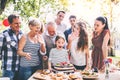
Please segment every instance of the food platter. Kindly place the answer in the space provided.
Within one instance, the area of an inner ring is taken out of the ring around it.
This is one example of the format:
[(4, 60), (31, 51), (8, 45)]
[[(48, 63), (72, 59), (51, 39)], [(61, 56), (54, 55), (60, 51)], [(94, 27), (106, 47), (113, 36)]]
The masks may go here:
[(87, 71), (83, 71), (82, 74), (84, 80), (98, 80), (98, 74), (94, 72), (91, 73)]
[(98, 80), (98, 75), (84, 75), (83, 78), (85, 80)]
[(39, 73), (37, 73), (37, 74), (33, 76), (33, 78), (42, 80), (46, 80), (46, 76), (43, 75)]
[[(34, 74), (33, 78), (39, 80), (83, 80), (81, 75), (81, 77), (80, 77), (74, 73), (76, 73), (77, 72), (73, 73), (67, 74), (63, 72), (56, 72), (58, 73), (51, 72), (47, 74), (45, 74), (49, 71), (46, 70), (44, 71), (39, 72), (35, 74)], [(79, 73), (80, 73), (80, 72), (79, 71)]]

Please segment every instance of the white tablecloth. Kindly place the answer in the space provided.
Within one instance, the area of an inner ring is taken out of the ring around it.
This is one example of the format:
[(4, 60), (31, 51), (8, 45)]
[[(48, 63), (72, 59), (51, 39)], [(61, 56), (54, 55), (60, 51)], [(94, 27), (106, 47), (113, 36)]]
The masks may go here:
[[(101, 73), (97, 74), (100, 76), (98, 76), (98, 80), (120, 80), (120, 71), (117, 71), (109, 73), (109, 78), (107, 79), (105, 79), (105, 73)], [(33, 76), (41, 71), (39, 71), (39, 70), (35, 72), (28, 80), (36, 80), (38, 79), (34, 79)]]
[(120, 71), (117, 71), (109, 73), (109, 78), (107, 78), (105, 79), (105, 73), (99, 73), (99, 80), (116, 80), (120, 80)]

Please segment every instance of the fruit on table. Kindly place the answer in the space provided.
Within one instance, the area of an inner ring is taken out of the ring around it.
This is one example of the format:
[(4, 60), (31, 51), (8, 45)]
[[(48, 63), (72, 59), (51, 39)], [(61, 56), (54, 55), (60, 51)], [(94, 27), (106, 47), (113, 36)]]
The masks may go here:
[(56, 65), (57, 66), (61, 66), (58, 62)]
[(70, 65), (70, 67), (74, 65), (70, 64), (68, 64), (69, 67)]
[(62, 66), (63, 65), (67, 64), (67, 62), (61, 62)]

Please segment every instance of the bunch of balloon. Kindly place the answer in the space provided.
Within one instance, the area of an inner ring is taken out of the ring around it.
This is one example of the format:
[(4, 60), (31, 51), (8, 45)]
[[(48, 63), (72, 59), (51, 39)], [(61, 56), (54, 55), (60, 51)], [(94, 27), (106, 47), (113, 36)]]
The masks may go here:
[(4, 19), (3, 21), (3, 25), (6, 27), (10, 26), (9, 25), (8, 19)]

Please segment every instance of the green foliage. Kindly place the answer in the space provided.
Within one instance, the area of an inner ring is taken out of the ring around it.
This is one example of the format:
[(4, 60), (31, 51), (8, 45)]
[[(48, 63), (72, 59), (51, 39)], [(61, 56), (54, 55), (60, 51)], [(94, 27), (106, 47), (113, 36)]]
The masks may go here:
[[(61, 0), (7, 0), (6, 4), (5, 2), (5, 6), (6, 12), (4, 9), (4, 11), (0, 9), (1, 13), (3, 12), (11, 14), (10, 13), (6, 11), (13, 11), (9, 9), (11, 6), (15, 6), (14, 7), (13, 13), (16, 12), (20, 14), (21, 16), (25, 21), (28, 20), (29, 17), (35, 17), (39, 18), (43, 21), (45, 22), (46, 15), (51, 12), (54, 14), (55, 13), (57, 13), (55, 12), (59, 10), (63, 10), (67, 11), (68, 10), (66, 4), (62, 4), (64, 3), (68, 3), (68, 2), (63, 0), (61, 3)], [(3, 18), (9, 16), (7, 15), (3, 13), (3, 14), (0, 15), (0, 19), (5, 19)], [(3, 4), (2, 2), (1, 4)]]
[[(5, 17), (6, 19), (8, 15), (12, 13), (16, 13), (20, 14), (20, 15), (22, 18), (22, 22), (25, 22), (21, 25), (24, 26), (25, 26), (25, 25), (28, 21), (29, 17), (34, 17), (38, 18), (45, 23), (46, 21), (46, 16), (50, 13), (54, 14), (57, 13), (55, 12), (59, 10), (63, 10), (67, 11), (68, 10), (66, 6), (63, 5), (65, 4), (62, 4), (60, 0), (7, 0), (7, 3), (5, 3), (5, 8), (3, 12), (1, 10), (2, 14), (0, 16), (0, 21), (2, 22)], [(7, 29), (2, 25), (0, 28), (0, 32), (4, 30), (5, 29)]]
[(15, 11), (17, 11), (21, 13), (19, 14), (25, 18), (32, 17), (30, 16), (35, 17), (39, 17), (44, 14), (46, 14), (44, 17), (48, 14), (47, 13), (51, 12), (52, 10), (53, 12), (53, 13), (57, 11), (58, 10), (62, 9), (63, 10), (68, 10), (60, 4), (59, 0), (18, 0), (20, 1), (16, 2), (15, 9)]

